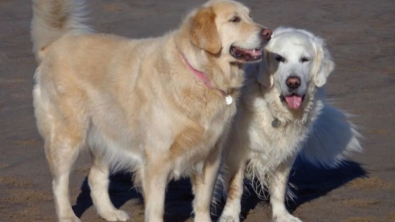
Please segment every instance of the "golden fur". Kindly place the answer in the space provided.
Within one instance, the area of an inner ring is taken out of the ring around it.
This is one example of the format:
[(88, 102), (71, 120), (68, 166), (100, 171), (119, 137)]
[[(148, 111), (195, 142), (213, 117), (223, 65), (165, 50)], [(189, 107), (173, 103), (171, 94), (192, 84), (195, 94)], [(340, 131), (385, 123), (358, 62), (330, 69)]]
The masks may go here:
[[(220, 159), (222, 144), (231, 120), (236, 111), (235, 102), (227, 106), (223, 92), (237, 99), (244, 77), (242, 62), (228, 52), (233, 45), (247, 49), (261, 48), (266, 41), (260, 37), (263, 29), (249, 17), (249, 10), (241, 4), (233, 1), (211, 1), (190, 13), (183, 22), (179, 29), (168, 33), (162, 37), (134, 40), (107, 34), (94, 34), (88, 26), (84, 25), (84, 2), (76, 0), (35, 0), (33, 5), (32, 36), (35, 54), (39, 64), (35, 76), (36, 83), (33, 90), (35, 114), (39, 131), (45, 142), (45, 151), (53, 177), (53, 188), (55, 204), (59, 221), (80, 221), (71, 209), (68, 191), (68, 183), (70, 170), (81, 149), (89, 149), (93, 158), (93, 164), (88, 178), (93, 202), (100, 216), (111, 221), (126, 221), (130, 216), (112, 206), (108, 193), (108, 177), (110, 170), (129, 170), (135, 172), (137, 182), (142, 188), (145, 200), (145, 221), (163, 221), (164, 195), (167, 181), (184, 176), (191, 176), (195, 198), (194, 203), (195, 221), (210, 221), (209, 208)], [(183, 61), (183, 55), (191, 66), (205, 74), (212, 88), (206, 86)], [(228, 20), (237, 15), (241, 19), (237, 24)]]

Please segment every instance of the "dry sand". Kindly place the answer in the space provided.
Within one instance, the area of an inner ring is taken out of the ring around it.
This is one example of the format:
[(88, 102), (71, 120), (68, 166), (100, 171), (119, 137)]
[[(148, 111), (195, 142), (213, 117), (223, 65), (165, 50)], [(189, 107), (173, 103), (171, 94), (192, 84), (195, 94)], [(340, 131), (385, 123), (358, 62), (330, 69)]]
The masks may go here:
[[(337, 65), (335, 72), (330, 77), (328, 88), (329, 96), (336, 101), (337, 106), (355, 115), (354, 122), (359, 125), (364, 136), (363, 144), (365, 152), (357, 155), (341, 168), (332, 170), (314, 169), (304, 164), (298, 164), (291, 177), (291, 182), (298, 188), (295, 192), (299, 198), (289, 202), (289, 209), (304, 221), (317, 222), (395, 222), (395, 134), (395, 33), (395, 2), (391, 0), (372, 1), (368, 0), (350, 0), (346, 1), (334, 0), (265, 1), (249, 0), (244, 3), (251, 7), (255, 20), (271, 28), (282, 25), (307, 29), (325, 38)], [(32, 105), (32, 96), (33, 76), (36, 64), (32, 54), (29, 32), (31, 16), (31, 2), (26, 0), (0, 0), (0, 222), (55, 221), (55, 213), (51, 191), (51, 177), (45, 160), (42, 141), (36, 129)], [(159, 36), (168, 30), (176, 28), (187, 11), (202, 3), (201, 1), (119, 0), (115, 1), (103, 0), (89, 0), (92, 10), (91, 24), (99, 31), (133, 37)], [(77, 214), (84, 221), (103, 221), (96, 214), (89, 196), (89, 190), (86, 181), (90, 161), (85, 153), (79, 159), (71, 178), (71, 199)], [(112, 199), (116, 206), (131, 213), (133, 221), (143, 221), (143, 208), (141, 195), (131, 188), (130, 176), (126, 175), (113, 176), (110, 190)], [(190, 216), (192, 196), (189, 181), (171, 182), (166, 201), (166, 221), (193, 221)], [(260, 221), (270, 221), (270, 206), (264, 201), (260, 201), (252, 193), (243, 200), (243, 214), (245, 222)]]

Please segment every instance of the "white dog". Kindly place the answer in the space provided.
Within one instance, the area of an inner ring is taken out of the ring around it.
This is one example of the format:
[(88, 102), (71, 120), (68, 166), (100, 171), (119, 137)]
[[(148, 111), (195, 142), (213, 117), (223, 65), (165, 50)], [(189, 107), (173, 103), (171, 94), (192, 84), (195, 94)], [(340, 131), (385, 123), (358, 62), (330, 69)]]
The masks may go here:
[(262, 187), (268, 187), (272, 209), (274, 222), (300, 222), (301, 220), (291, 215), (287, 210), (284, 203), (287, 191), (287, 183), (290, 170), (297, 155), (301, 151), (307, 159), (316, 164), (327, 166), (337, 166), (350, 152), (362, 150), (358, 140), (360, 136), (351, 123), (347, 120), (347, 114), (329, 105), (326, 101), (323, 86), (326, 82), (327, 78), (334, 68), (334, 64), (323, 40), (306, 31), (292, 28), (278, 28), (273, 33), (273, 38), (265, 48), (265, 59), (258, 65), (250, 65), (247, 69), (248, 77), (238, 107), (238, 111), (226, 147), (225, 159), (226, 169), (223, 176), (227, 190), (227, 201), (223, 212), (219, 221), (239, 221), (240, 203), (243, 191), (243, 178), (256, 179), (260, 182), (255, 188), (258, 193), (262, 192)]

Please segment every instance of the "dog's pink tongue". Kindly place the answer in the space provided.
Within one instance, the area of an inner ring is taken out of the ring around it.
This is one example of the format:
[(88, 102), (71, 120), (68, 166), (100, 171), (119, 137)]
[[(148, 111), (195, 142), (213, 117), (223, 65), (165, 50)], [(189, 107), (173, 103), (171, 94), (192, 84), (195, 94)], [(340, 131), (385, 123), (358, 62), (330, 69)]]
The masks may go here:
[(285, 97), (287, 103), (289, 107), (289, 108), (294, 109), (298, 109), (300, 106), (302, 102), (302, 98), (301, 96), (293, 95), (291, 96), (289, 96)]

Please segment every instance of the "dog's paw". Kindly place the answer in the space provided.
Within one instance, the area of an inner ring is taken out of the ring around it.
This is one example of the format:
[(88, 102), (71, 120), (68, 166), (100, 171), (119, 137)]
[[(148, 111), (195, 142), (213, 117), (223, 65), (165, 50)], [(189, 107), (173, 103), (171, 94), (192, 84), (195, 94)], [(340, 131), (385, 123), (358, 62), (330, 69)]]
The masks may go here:
[(240, 222), (240, 220), (239, 216), (224, 215), (220, 215), (222, 216), (216, 221), (219, 222)]
[(302, 222), (299, 218), (295, 217), (288, 213), (287, 214), (277, 215), (273, 217), (273, 222)]
[(126, 221), (130, 218), (128, 214), (126, 212), (119, 210), (113, 210), (115, 211), (100, 212), (99, 215), (103, 218), (108, 221)]

